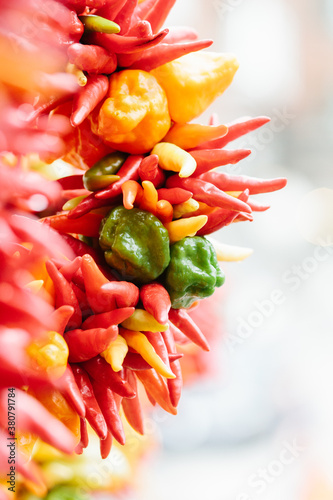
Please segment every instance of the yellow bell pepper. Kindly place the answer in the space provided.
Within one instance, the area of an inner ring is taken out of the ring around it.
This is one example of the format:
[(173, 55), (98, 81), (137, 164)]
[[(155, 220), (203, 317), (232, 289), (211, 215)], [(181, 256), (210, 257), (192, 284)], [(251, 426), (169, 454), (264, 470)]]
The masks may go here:
[(222, 94), (231, 83), (235, 73), (238, 68), (238, 63), (235, 57), (230, 54), (223, 54), (211, 52), (197, 52), (188, 54), (161, 66), (151, 71), (165, 91), (168, 100), (171, 119), (177, 123), (185, 123), (190, 121), (201, 114), (218, 96)]
[(139, 154), (148, 152), (165, 136), (169, 129), (171, 124), (167, 100), (165, 92), (153, 75), (141, 70), (124, 70), (111, 75), (108, 97), (104, 102), (99, 112), (97, 133), (108, 144), (118, 150), (134, 154)]
[(33, 342), (28, 346), (27, 351), (34, 369), (45, 372), (49, 375), (53, 376), (57, 378), (61, 377), (65, 371), (69, 353), (67, 344), (63, 337), (58, 333), (50, 330), (44, 337)]

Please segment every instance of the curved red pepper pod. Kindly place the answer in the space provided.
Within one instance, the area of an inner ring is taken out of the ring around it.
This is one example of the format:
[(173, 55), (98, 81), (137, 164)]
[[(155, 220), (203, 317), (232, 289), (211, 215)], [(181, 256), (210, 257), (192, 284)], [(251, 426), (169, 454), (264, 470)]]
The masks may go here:
[(120, 26), (121, 30), (120, 31), (122, 35), (126, 35), (128, 32), (132, 23), (132, 17), (133, 15), (138, 2), (136, 1), (138, 0), (127, 0), (125, 4), (121, 10), (119, 12), (115, 18), (113, 18), (113, 21)]
[(55, 302), (56, 308), (58, 308), (64, 305), (69, 305), (73, 307), (74, 311), (68, 322), (68, 328), (76, 328), (81, 324), (82, 320), (82, 316), (78, 301), (74, 292), (70, 284), (64, 277), (60, 272), (52, 261), (46, 261), (45, 265), (48, 273), (53, 282), (55, 289), (56, 294), (56, 298)]
[(137, 370), (136, 375), (143, 384), (146, 390), (159, 405), (163, 409), (169, 413), (176, 415), (178, 410), (172, 405), (167, 385), (165, 379), (157, 373), (154, 369), (138, 371)]
[(85, 370), (80, 366), (72, 363), (72, 368), (74, 377), (83, 398), (84, 403), (86, 408), (86, 418), (89, 423), (100, 439), (106, 439), (108, 431), (106, 423), (103, 415), (94, 395), (93, 388), (89, 377)]
[(288, 183), (286, 178), (263, 179), (242, 175), (236, 176), (227, 174), (223, 172), (207, 172), (199, 176), (199, 178), (211, 183), (220, 189), (227, 191), (243, 191), (244, 189), (248, 189), (250, 194), (258, 194), (272, 192), (283, 188)]
[(93, 381), (93, 386), (95, 397), (99, 404), (103, 414), (109, 431), (121, 445), (125, 445), (125, 435), (122, 422), (119, 413), (115, 399), (113, 393), (110, 388), (103, 385), (96, 381)]
[(154, 47), (162, 41), (168, 33), (168, 29), (161, 30), (161, 32), (143, 37), (123, 36), (115, 34), (96, 33), (92, 33), (89, 38), (91, 43), (102, 46), (109, 51), (118, 54), (136, 53)]
[(82, 364), (87, 371), (91, 377), (101, 384), (105, 385), (113, 391), (123, 397), (131, 398), (135, 397), (135, 393), (127, 381), (122, 378), (119, 372), (114, 372), (110, 365), (100, 356), (98, 356), (87, 361)]
[(94, 259), (89, 255), (83, 255), (81, 266), (87, 298), (91, 308), (94, 313), (101, 313), (115, 309), (116, 305), (115, 298), (109, 293), (102, 289), (103, 285), (109, 284), (109, 280), (105, 277), (97, 265)]
[(85, 86), (81, 87), (80, 91), (75, 94), (73, 102), (73, 111), (70, 120), (72, 125), (75, 127), (81, 124), (106, 95), (109, 87), (109, 79), (104, 75), (91, 75), (87, 77), (87, 82)]
[(178, 328), (194, 343), (199, 346), (204, 350), (208, 351), (210, 350), (209, 345), (205, 337), (199, 328), (193, 320), (184, 309), (170, 309), (169, 316), (170, 321)]
[[(183, 383), (181, 368), (180, 362), (176, 358), (171, 367), (173, 372), (176, 377), (175, 379), (168, 379), (167, 383), (170, 395), (170, 399), (173, 405), (173, 406), (177, 407), (180, 399)], [(162, 333), (163, 338), (167, 349), (169, 353), (169, 358), (172, 354), (175, 356), (177, 355), (174, 337), (170, 329)]]
[(79, 256), (74, 259), (74, 260), (67, 262), (59, 268), (59, 270), (64, 277), (70, 282), (72, 279), (75, 273), (77, 272), (81, 265), (81, 257)]
[(156, 188), (160, 187), (164, 184), (166, 177), (165, 173), (158, 165), (158, 156), (154, 154), (155, 155), (149, 155), (143, 159), (140, 165), (139, 170), (139, 176), (141, 181), (147, 180), (153, 183)]
[(52, 314), (50, 320), (50, 329), (57, 332), (61, 335), (63, 335), (69, 320), (73, 314), (75, 309), (71, 306), (67, 305), (63, 305), (56, 309)]
[(67, 52), (68, 58), (70, 62), (83, 71), (85, 71), (90, 74), (111, 74), (117, 69), (117, 58), (115, 54), (111, 53), (104, 48), (96, 45), (84, 45), (81, 43), (74, 43), (68, 47)]
[(79, 234), (83, 236), (99, 238), (99, 230), (101, 222), (103, 216), (99, 214), (88, 213), (77, 219), (70, 219), (67, 214), (59, 214), (48, 217), (44, 220), (54, 229), (60, 232), (71, 233)]
[(102, 459), (106, 459), (109, 455), (112, 447), (113, 437), (111, 433), (109, 431), (105, 440), (100, 440), (100, 449), (101, 457)]
[(206, 150), (195, 150), (189, 151), (192, 157), (196, 160), (197, 166), (195, 171), (192, 177), (196, 177), (210, 170), (219, 166), (230, 164), (235, 164), (237, 163), (251, 154), (251, 150), (246, 149), (234, 150), (212, 149)]
[(86, 361), (94, 357), (104, 351), (109, 345), (118, 335), (118, 327), (115, 325), (111, 325), (108, 329), (100, 328), (85, 330), (74, 330), (67, 332), (64, 336), (69, 349), (69, 362), (76, 363)]
[(128, 180), (139, 180), (139, 167), (143, 158), (143, 155), (130, 155), (125, 161), (117, 173), (121, 178), (115, 182), (108, 188), (95, 193), (96, 200), (101, 201), (102, 199), (106, 199), (110, 200), (117, 196), (121, 195), (122, 192), (121, 187), (124, 182)]
[(182, 188), (177, 187), (173, 188), (162, 188), (157, 190), (158, 194), (158, 199), (160, 200), (164, 200), (168, 201), (173, 205), (182, 203), (189, 200), (192, 196), (193, 194), (192, 192), (184, 189)]
[(157, 283), (152, 283), (144, 285), (140, 288), (140, 298), (143, 304), (144, 309), (150, 313), (159, 323), (163, 324), (167, 323), (168, 319), (168, 314), (170, 310), (171, 306), (171, 302), (170, 297), (167, 291), (161, 284)]
[[(135, 398), (131, 399), (123, 399), (122, 404), (123, 410), (126, 418), (131, 427), (137, 432), (142, 435), (144, 435), (143, 413), (138, 395), (138, 393)], [(125, 370), (125, 376), (128, 381), (135, 391), (137, 393), (137, 383), (136, 378), (132, 370)]]
[(84, 418), (86, 414), (86, 411), (82, 396), (76, 382), (70, 365), (68, 365), (65, 372), (60, 379), (60, 383), (62, 383), (62, 387), (60, 391), (68, 402), (78, 414), (82, 418)]
[(139, 288), (131, 282), (123, 281), (113, 281), (102, 285), (102, 289), (106, 294), (109, 293), (111, 297), (116, 301), (117, 307), (121, 308), (130, 307), (135, 307), (139, 300)]
[(123, 307), (125, 308), (120, 308), (110, 311), (103, 313), (97, 314), (90, 316), (86, 319), (82, 325), (82, 329), (85, 330), (92, 328), (107, 328), (111, 325), (118, 325), (124, 321), (132, 315), (135, 310), (134, 307)]
[(83, 174), (79, 175), (74, 175), (68, 176), (61, 178), (53, 182), (56, 182), (60, 184), (63, 190), (78, 189), (82, 189), (84, 188), (83, 181)]

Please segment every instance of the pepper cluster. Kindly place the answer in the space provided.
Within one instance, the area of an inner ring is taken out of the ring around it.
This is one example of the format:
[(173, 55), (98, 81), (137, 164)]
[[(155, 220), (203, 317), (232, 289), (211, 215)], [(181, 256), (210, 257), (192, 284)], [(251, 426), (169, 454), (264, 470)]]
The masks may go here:
[[(62, 423), (62, 438), (67, 427), (74, 436), (77, 454), (88, 445), (87, 421), (99, 438), (102, 458), (109, 456), (113, 438), (124, 445), (125, 437), (120, 411), (139, 434), (144, 432), (138, 382), (143, 386), (150, 402), (176, 415), (182, 386), (181, 365), (177, 345), (191, 342), (209, 351), (207, 339), (188, 312), (199, 300), (209, 297), (225, 280), (217, 261), (243, 259), (248, 253), (218, 245), (208, 235), (234, 222), (252, 221), (254, 212), (269, 209), (251, 196), (284, 188), (286, 180), (282, 178), (266, 180), (228, 174), (215, 168), (236, 163), (250, 154), (248, 149), (228, 150), (225, 146), (268, 122), (266, 117), (242, 120), (227, 126), (218, 124), (214, 115), (207, 125), (192, 123), (230, 84), (239, 65), (232, 55), (199, 51), (211, 45), (211, 40), (198, 41), (196, 32), (190, 28), (160, 29), (175, 0), (66, 0), (50, 2), (58, 14), (48, 16), (46, 24), (66, 51), (67, 76), (75, 76), (79, 85), (61, 92), (58, 86), (51, 96), (40, 98), (29, 117), (28, 125), (38, 127), (47, 120), (60, 125), (63, 141), (54, 148), (35, 148), (50, 160), (61, 157), (75, 172), (50, 184), (57, 194), (41, 222), (11, 218), (9, 240), (17, 245), (3, 253), (15, 268), (14, 251), (18, 250), (20, 268), (26, 267), (32, 279), (20, 305), (5, 300), (6, 329), (22, 328), (27, 317), (36, 317), (29, 309), (46, 307), (47, 321), (38, 322), (39, 338), (27, 337), (22, 344), (24, 359), (18, 371), (11, 365), (8, 375), (12, 385), (22, 389), (23, 399), (43, 406)], [(61, 449), (60, 440), (35, 422), (24, 429), (31, 433), (25, 441), (27, 458), (37, 435)], [(22, 314), (22, 304), (27, 294), (30, 301)], [(26, 153), (26, 142), (23, 150), (7, 147), (18, 154)], [(20, 319), (14, 324), (11, 319), (18, 309)], [(2, 266), (2, 281), (6, 281), (6, 269)], [(22, 246), (32, 241), (33, 249)], [(45, 234), (52, 236), (45, 244)]]

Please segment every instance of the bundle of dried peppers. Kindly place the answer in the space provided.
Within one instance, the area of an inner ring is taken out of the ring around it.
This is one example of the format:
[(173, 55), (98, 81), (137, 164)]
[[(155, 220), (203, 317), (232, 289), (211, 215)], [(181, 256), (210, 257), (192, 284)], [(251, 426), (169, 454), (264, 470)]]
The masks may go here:
[[(100, 439), (101, 457), (108, 457), (113, 439), (125, 444), (122, 414), (137, 433), (144, 434), (143, 414), (137, 385), (143, 385), (150, 402), (175, 416), (182, 389), (181, 356), (176, 345), (191, 342), (209, 351), (208, 341), (188, 312), (224, 282), (224, 275), (217, 261), (244, 259), (250, 252), (216, 243), (208, 235), (232, 223), (253, 220), (253, 212), (269, 209), (251, 196), (284, 188), (287, 179), (258, 179), (242, 175), (236, 176), (216, 168), (236, 163), (251, 154), (249, 149), (224, 149), (229, 143), (269, 122), (267, 116), (241, 120), (228, 125), (219, 124), (214, 114), (207, 126), (192, 122), (229, 86), (239, 65), (233, 55), (202, 51), (213, 43), (209, 40), (200, 40), (192, 28), (161, 28), (175, 0), (52, 0), (47, 3), (20, 0), (15, 6), (0, 6), (10, 29), (1, 33), (1, 45), (14, 38), (26, 55), (42, 47), (57, 53), (57, 71), (44, 65), (44, 86), (28, 81), (17, 83), (12, 73), (2, 69), (1, 78), (8, 105), (2, 116), (3, 139), (0, 175), (2, 188), (1, 195), (0, 302), (2, 311), (0, 337), (1, 403), (4, 407), (7, 387), (17, 388), (20, 417), (19, 437), (22, 462), (19, 469), (29, 480), (40, 481), (36, 472), (28, 464), (37, 436), (65, 452), (81, 452), (88, 446), (87, 421)], [(12, 19), (20, 8), (28, 18), (39, 7), (44, 14), (42, 30), (36, 30), (28, 43), (16, 29)], [(46, 181), (31, 171), (27, 153), (40, 153), (42, 170), (61, 157), (68, 170), (55, 181)], [(10, 112), (20, 106), (21, 122), (12, 122)], [(5, 440), (8, 424), (4, 417), (0, 423)], [(16, 359), (9, 353), (15, 344)], [(47, 201), (42, 209), (36, 201)]]

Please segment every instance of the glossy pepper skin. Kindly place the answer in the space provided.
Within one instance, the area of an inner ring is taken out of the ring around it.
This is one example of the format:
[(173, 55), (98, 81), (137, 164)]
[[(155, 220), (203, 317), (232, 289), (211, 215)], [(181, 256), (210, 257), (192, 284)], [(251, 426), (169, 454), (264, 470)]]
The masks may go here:
[(102, 222), (99, 241), (101, 247), (104, 251), (105, 260), (112, 268), (117, 270), (122, 277), (128, 280), (140, 283), (146, 283), (152, 281), (162, 274), (169, 263), (170, 259), (169, 237), (167, 231), (161, 222), (153, 215), (146, 211), (134, 208), (130, 210), (125, 209), (122, 205), (114, 208)]
[(126, 160), (127, 154), (117, 151), (107, 155), (97, 162), (89, 169), (84, 173), (83, 178), (83, 183), (84, 187), (88, 190), (93, 191), (106, 187), (109, 176), (115, 176), (120, 168)]
[(219, 267), (217, 260), (215, 251), (212, 245), (209, 241), (202, 237), (194, 236), (196, 237), (187, 237), (179, 241), (172, 245), (170, 250), (171, 254), (170, 263), (165, 274), (165, 286), (170, 296), (173, 309), (187, 308), (191, 306), (195, 301), (212, 295), (216, 287), (221, 286), (224, 282), (224, 275)]

